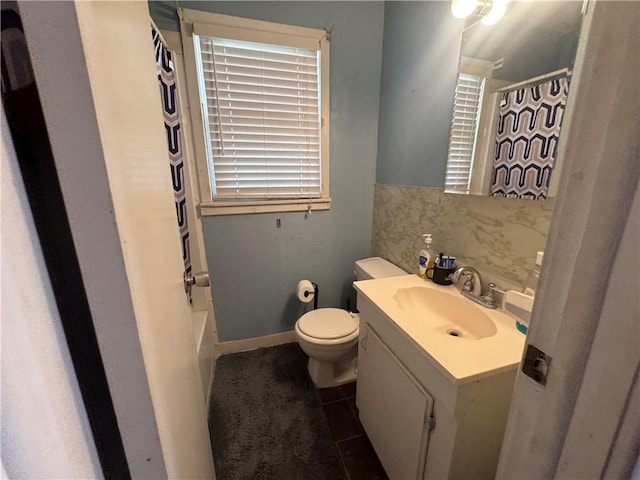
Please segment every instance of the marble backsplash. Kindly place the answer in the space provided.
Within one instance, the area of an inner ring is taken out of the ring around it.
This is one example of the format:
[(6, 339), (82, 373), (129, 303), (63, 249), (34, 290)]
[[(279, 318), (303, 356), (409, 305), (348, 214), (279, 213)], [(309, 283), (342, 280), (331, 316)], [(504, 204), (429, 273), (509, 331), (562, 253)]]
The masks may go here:
[(402, 186), (375, 184), (372, 243), (372, 255), (385, 258), (409, 272), (417, 272), (418, 254), (423, 245), (422, 233), (433, 233), (433, 250), (457, 257), (457, 265), (472, 265), (498, 283), (502, 278), (510, 288), (524, 284), (535, 262), (536, 252), (544, 249), (555, 200), (538, 201), (446, 194), (442, 188)]

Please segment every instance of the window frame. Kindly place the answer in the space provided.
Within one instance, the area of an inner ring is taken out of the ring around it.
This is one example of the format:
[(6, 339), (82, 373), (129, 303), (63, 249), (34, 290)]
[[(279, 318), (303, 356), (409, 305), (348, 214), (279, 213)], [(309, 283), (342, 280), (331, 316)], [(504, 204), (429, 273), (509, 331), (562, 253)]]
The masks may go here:
[[(187, 9), (179, 9), (183, 53), (185, 65), (188, 100), (184, 106), (189, 113), (190, 126), (192, 135), (199, 190), (199, 210), (202, 216), (257, 213), (270, 213), (294, 211), (329, 210), (331, 203), (330, 190), (329, 129), (330, 98), (329, 77), (329, 35), (325, 30), (307, 28)], [(281, 199), (261, 199), (249, 200), (235, 199), (213, 200), (206, 143), (197, 72), (197, 58), (193, 38), (193, 34), (295, 47), (320, 49), (320, 118), (320, 144), (321, 196), (317, 198)]]

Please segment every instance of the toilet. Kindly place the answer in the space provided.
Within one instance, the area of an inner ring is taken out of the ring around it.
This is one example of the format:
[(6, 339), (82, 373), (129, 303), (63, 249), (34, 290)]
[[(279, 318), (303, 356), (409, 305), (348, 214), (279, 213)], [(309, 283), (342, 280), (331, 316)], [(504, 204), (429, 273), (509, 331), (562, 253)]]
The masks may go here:
[[(356, 379), (357, 367), (357, 346), (359, 330), (359, 321), (358, 314), (352, 313), (336, 308), (320, 308), (306, 313), (299, 318), (295, 325), (295, 331), (298, 343), (304, 352), (309, 356), (308, 369), (309, 374), (316, 387), (321, 388), (338, 386)], [(408, 275), (405, 271), (378, 256), (356, 261), (354, 273), (357, 280), (362, 280), (404, 275)]]

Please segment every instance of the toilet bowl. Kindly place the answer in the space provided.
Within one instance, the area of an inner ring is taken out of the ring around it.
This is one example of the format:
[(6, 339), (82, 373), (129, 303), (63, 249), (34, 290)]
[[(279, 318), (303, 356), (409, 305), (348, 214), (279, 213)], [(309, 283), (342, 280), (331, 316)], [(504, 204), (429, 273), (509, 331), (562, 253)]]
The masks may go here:
[[(321, 388), (338, 386), (355, 380), (357, 375), (357, 346), (359, 331), (359, 315), (336, 308), (322, 308), (307, 312), (299, 318), (295, 325), (295, 333), (299, 344), (303, 351), (309, 356), (308, 369), (309, 375), (316, 387)], [(401, 269), (379, 257), (375, 257), (356, 261), (355, 275), (357, 280), (403, 275), (408, 274)]]
[(305, 313), (296, 323), (295, 330), (298, 343), (304, 352), (309, 356), (308, 371), (311, 378), (315, 385), (320, 388), (336, 386), (355, 380), (356, 376), (357, 346), (359, 329), (356, 318), (344, 310), (333, 308), (323, 308)]

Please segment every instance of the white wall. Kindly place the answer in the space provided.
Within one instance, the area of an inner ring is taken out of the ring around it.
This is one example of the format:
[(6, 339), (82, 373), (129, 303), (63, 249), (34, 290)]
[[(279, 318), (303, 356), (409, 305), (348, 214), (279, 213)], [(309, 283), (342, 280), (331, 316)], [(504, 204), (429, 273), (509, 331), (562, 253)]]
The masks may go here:
[(3, 110), (2, 118), (1, 171), (2, 211), (1, 280), (2, 290), (1, 315), (2, 319), (1, 346), (2, 389), (1, 394), (1, 426), (3, 477), (52, 479), (101, 478), (102, 474), (82, 400), (32, 217)]

